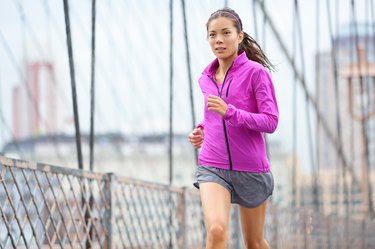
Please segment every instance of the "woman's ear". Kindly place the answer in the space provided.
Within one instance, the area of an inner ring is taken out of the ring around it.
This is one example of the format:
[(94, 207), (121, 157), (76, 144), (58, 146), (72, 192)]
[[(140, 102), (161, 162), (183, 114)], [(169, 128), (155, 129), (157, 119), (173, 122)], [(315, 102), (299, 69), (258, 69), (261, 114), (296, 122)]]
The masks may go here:
[(244, 33), (242, 30), (239, 34), (239, 44), (243, 41), (244, 37)]

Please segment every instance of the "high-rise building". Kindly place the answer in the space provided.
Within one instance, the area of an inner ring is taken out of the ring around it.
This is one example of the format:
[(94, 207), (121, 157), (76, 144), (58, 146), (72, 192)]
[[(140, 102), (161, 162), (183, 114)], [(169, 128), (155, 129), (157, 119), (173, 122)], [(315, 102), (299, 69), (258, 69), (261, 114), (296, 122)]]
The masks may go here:
[[(319, 109), (329, 128), (337, 138), (341, 136), (342, 153), (348, 166), (345, 172), (342, 160), (338, 155), (338, 148), (333, 145), (322, 128), (318, 128), (317, 140), (318, 144), (319, 165), (321, 169), (321, 174), (327, 174), (336, 177), (331, 177), (332, 181), (323, 181), (331, 186), (323, 189), (330, 190), (331, 200), (326, 205), (332, 205), (324, 210), (335, 210), (340, 213), (344, 214), (346, 204), (354, 206), (361, 206), (361, 212), (365, 217), (369, 213), (371, 206), (370, 200), (374, 198), (370, 180), (371, 170), (375, 171), (375, 121), (375, 38), (369, 30), (373, 28), (366, 25), (358, 25), (358, 27), (351, 26), (343, 31), (334, 41), (333, 51), (318, 54), (316, 58), (318, 83), (317, 88), (317, 100)], [(352, 179), (352, 173), (359, 180), (355, 185)], [(331, 173), (334, 169), (338, 173)], [(335, 68), (337, 73), (335, 78)]]
[(27, 80), (26, 84), (21, 84), (14, 87), (13, 92), (13, 130), (15, 139), (21, 139), (40, 134), (53, 134), (58, 131), (57, 122), (57, 114), (58, 110), (57, 105), (57, 87), (53, 64), (49, 62), (35, 62), (27, 64), (26, 70)]

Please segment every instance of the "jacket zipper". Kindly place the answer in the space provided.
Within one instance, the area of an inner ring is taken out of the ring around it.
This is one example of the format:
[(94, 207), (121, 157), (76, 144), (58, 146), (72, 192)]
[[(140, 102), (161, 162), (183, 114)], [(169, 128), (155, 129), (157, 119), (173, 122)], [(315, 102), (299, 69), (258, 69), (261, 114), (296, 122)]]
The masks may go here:
[(233, 79), (232, 77), (228, 85), (226, 93), (226, 97), (228, 97), (230, 85), (231, 85)]
[[(228, 136), (226, 126), (225, 120), (223, 118), (222, 120), (226, 144), (228, 156), (230, 166), (230, 170), (233, 170), (233, 166), (232, 161), (230, 149)], [(230, 68), (227, 71), (222, 84), (221, 90), (219, 90), (219, 88), (216, 82), (212, 77), (208, 75), (208, 76), (212, 82), (213, 82), (217, 89), (220, 98), (222, 96), (222, 92), (224, 88), (225, 81)], [(226, 93), (226, 97), (228, 97), (229, 88), (233, 78), (232, 78), (229, 83), (228, 86)]]

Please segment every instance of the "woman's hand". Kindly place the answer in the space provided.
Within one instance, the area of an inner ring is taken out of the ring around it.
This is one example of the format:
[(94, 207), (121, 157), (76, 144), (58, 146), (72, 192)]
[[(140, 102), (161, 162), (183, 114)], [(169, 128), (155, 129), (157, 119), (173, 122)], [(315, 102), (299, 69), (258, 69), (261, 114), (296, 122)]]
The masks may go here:
[(202, 129), (200, 128), (196, 128), (189, 134), (188, 138), (190, 143), (192, 144), (194, 148), (199, 149), (203, 143), (204, 139), (204, 133)]
[(217, 96), (213, 95), (209, 95), (207, 99), (207, 106), (209, 111), (212, 111), (217, 113), (223, 116), (225, 115), (228, 108), (228, 107), (224, 100), (221, 98)]

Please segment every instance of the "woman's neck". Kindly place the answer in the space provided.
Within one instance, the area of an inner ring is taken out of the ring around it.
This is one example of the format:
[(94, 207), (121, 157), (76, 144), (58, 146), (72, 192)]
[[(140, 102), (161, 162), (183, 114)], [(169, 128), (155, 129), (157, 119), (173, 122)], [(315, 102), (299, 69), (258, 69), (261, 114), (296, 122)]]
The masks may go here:
[(225, 76), (225, 75), (230, 67), (237, 56), (236, 54), (236, 56), (224, 60), (220, 59), (218, 60), (219, 64), (219, 66), (217, 70), (216, 75), (221, 76)]
[(224, 74), (224, 76), (232, 64), (233, 61), (225, 61), (219, 60), (219, 66), (217, 70), (217, 74), (221, 74), (219, 75)]

